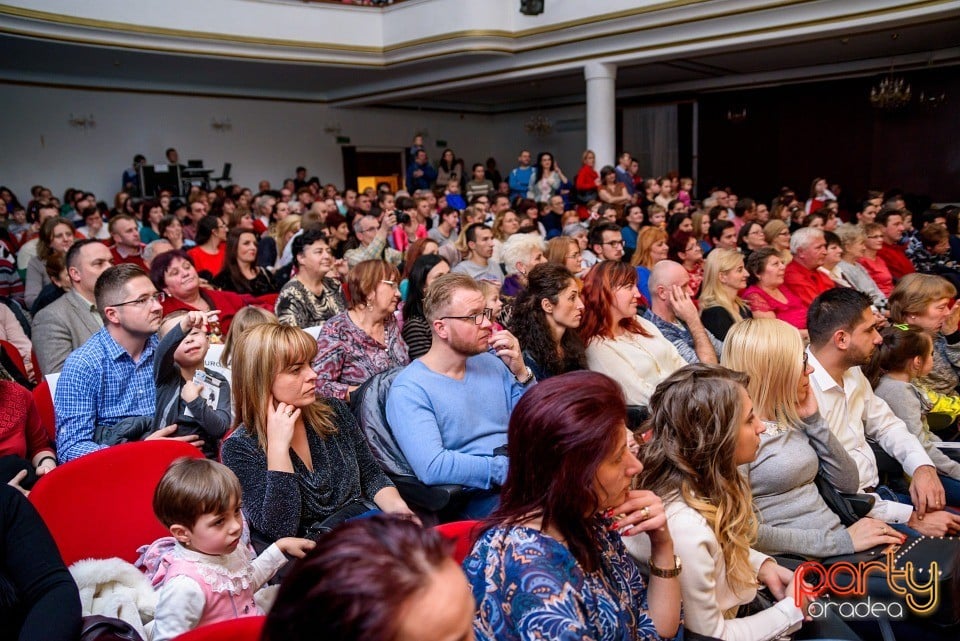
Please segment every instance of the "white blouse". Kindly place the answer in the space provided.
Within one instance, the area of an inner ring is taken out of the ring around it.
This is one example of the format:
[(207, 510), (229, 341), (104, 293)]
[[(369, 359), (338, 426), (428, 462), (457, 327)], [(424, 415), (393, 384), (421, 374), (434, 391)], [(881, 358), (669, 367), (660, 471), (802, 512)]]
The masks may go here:
[(586, 348), (587, 365), (589, 370), (602, 373), (619, 382), (629, 405), (647, 405), (657, 385), (675, 371), (687, 364), (672, 343), (664, 337), (654, 324), (638, 316), (636, 320), (651, 337), (627, 332), (614, 339), (599, 337), (592, 338)]

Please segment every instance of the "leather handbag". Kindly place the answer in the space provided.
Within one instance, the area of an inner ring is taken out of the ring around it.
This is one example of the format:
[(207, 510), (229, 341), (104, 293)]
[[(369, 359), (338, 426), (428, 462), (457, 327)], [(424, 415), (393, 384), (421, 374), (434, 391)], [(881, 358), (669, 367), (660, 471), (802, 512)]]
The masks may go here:
[(306, 526), (304, 529), (303, 537), (315, 540), (327, 533), (340, 524), (369, 512), (379, 510), (379, 508), (372, 502), (362, 498), (355, 498), (324, 519), (316, 521)]

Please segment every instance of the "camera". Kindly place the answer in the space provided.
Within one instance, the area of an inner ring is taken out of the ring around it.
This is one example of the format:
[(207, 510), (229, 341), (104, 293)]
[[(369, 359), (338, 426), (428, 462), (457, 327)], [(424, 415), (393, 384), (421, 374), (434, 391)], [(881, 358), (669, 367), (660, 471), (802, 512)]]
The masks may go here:
[(405, 225), (410, 223), (411, 219), (410, 215), (399, 210), (395, 210), (394, 215), (398, 225)]

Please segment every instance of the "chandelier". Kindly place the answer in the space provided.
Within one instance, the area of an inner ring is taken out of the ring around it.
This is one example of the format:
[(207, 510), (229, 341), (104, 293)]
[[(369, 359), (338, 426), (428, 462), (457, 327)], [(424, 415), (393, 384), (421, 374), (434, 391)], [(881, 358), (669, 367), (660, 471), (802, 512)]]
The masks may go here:
[(885, 110), (897, 110), (906, 106), (911, 100), (912, 95), (910, 83), (908, 85), (902, 77), (895, 78), (891, 76), (882, 79), (878, 85), (871, 88), (870, 97), (871, 105), (875, 108)]
[(553, 132), (553, 124), (549, 118), (538, 114), (527, 119), (524, 123), (524, 129), (529, 134), (541, 137), (548, 135)]

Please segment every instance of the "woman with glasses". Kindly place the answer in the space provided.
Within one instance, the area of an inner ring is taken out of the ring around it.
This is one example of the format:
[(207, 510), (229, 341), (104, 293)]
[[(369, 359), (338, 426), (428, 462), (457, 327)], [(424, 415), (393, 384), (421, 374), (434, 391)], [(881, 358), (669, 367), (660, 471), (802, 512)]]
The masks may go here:
[(579, 241), (573, 236), (566, 235), (554, 238), (547, 242), (547, 250), (545, 255), (548, 263), (563, 266), (574, 275), (578, 282), (582, 284), (581, 278), (584, 273), (582, 249)]
[(866, 236), (861, 226), (852, 224), (844, 224), (837, 228), (836, 234), (840, 239), (842, 250), (841, 259), (837, 266), (844, 279), (854, 288), (869, 296), (876, 307), (881, 310), (888, 308), (888, 300), (862, 265), (858, 261), (865, 254)]
[(205, 278), (212, 281), (214, 276), (222, 270), (226, 254), (226, 242), (228, 227), (219, 217), (207, 215), (197, 225), (197, 230), (195, 238), (196, 246), (186, 252), (191, 256), (198, 272)]
[(384, 260), (361, 261), (349, 271), (345, 283), (349, 301), (347, 311), (334, 316), (324, 324), (317, 339), (317, 352), (311, 366), (318, 375), (316, 386), (318, 396), (345, 400), (349, 400), (350, 394), (372, 376), (380, 372), (409, 363), (408, 351), (394, 314), (400, 299), (398, 270)]
[(579, 332), (586, 346), (587, 367), (591, 370), (603, 373), (620, 383), (628, 405), (647, 405), (654, 389), (663, 379), (686, 364), (672, 343), (650, 322), (637, 315), (637, 272), (633, 267), (617, 261), (603, 261), (590, 270), (584, 279), (583, 294), (584, 307)]
[(884, 240), (884, 226), (878, 223), (870, 223), (862, 226), (865, 236), (863, 255), (857, 261), (865, 270), (883, 294), (889, 298), (894, 288), (893, 278), (889, 268), (884, 259), (878, 256), (878, 252), (882, 249)]
[(767, 246), (763, 227), (760, 223), (753, 221), (745, 223), (741, 228), (738, 234), (738, 245), (745, 258), (749, 258), (750, 254), (759, 249)]
[(772, 219), (764, 225), (763, 230), (766, 244), (776, 250), (785, 265), (792, 261), (793, 257), (790, 251), (790, 239), (791, 235), (789, 227), (784, 221), (777, 219)]
[(695, 299), (698, 294), (703, 280), (703, 264), (704, 260), (703, 253), (700, 243), (692, 233), (684, 231), (676, 231), (668, 240), (668, 259), (681, 264), (690, 276), (689, 285), (691, 294)]

